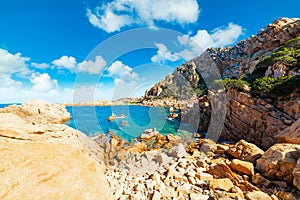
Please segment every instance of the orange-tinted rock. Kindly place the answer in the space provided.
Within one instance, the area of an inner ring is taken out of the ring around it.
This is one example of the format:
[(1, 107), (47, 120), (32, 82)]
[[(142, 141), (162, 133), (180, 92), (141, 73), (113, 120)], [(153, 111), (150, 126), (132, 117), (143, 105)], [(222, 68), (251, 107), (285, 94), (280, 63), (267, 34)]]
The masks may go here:
[[(0, 113), (0, 158), (1, 156), (0, 169), (1, 173), (0, 178), (0, 199), (103, 199), (111, 199), (112, 197), (104, 172), (105, 168), (102, 162), (103, 153), (95, 143), (81, 133), (71, 128), (64, 125), (52, 124), (29, 124), (14, 114)], [(28, 119), (34, 119), (31, 115)], [(39, 134), (34, 134), (38, 131)]]
[(300, 156), (300, 145), (292, 144), (276, 144), (267, 150), (260, 159), (257, 160), (257, 164), (256, 167), (261, 174), (268, 178), (275, 180), (280, 180), (287, 181), (291, 183), (292, 183), (294, 178), (292, 173), (296, 165), (297, 161)]
[(232, 188), (234, 187), (234, 186), (230, 179), (228, 178), (225, 178), (221, 179), (216, 179), (210, 180), (209, 187), (212, 190), (221, 190), (228, 191)]
[(300, 144), (300, 118), (289, 127), (280, 132), (276, 135), (276, 139), (277, 139), (284, 143)]
[(232, 148), (229, 149), (228, 153), (234, 157), (238, 159), (251, 162), (255, 162), (257, 159), (261, 157), (264, 152), (264, 151), (260, 149), (260, 148), (253, 144), (249, 143), (244, 140), (240, 140), (239, 142), (235, 144)]
[(230, 164), (230, 168), (235, 171), (237, 172), (251, 176), (254, 175), (254, 167), (252, 163), (246, 161), (242, 161), (237, 159), (234, 159)]

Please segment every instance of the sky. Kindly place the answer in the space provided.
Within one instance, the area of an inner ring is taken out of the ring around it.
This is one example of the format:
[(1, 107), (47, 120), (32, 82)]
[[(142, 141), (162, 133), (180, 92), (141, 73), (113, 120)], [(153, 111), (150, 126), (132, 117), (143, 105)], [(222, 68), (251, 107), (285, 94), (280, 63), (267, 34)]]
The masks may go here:
[(300, 4), (298, 0), (279, 1), (275, 0), (257, 0), (247, 1), (233, 0), (229, 1), (223, 0), (113, 0), (106, 1), (94, 0), (26, 0), (18, 1), (14, 0), (6, 1), (1, 0), (0, 5), (0, 103), (16, 103), (37, 98), (53, 102), (89, 102), (101, 99), (117, 99), (123, 97), (138, 97), (144, 94), (145, 90), (173, 71), (176, 67), (190, 59), (200, 55), (206, 48), (233, 45), (249, 36), (254, 35), (268, 24), (281, 17), (299, 17), (299, 9)]

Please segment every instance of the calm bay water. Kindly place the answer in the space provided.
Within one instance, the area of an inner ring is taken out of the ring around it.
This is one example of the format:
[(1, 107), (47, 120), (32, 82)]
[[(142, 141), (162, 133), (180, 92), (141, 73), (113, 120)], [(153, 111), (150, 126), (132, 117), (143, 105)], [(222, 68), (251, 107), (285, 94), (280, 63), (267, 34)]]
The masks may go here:
[[(172, 120), (167, 117), (169, 113), (168, 108), (156, 107), (140, 106), (130, 105), (128, 106), (107, 106), (97, 107), (89, 106), (71, 107), (67, 107), (67, 109), (71, 114), (71, 121), (67, 124), (72, 127), (83, 132), (89, 136), (91, 136), (104, 133), (104, 134), (108, 134), (110, 132), (128, 141), (134, 138), (139, 137), (142, 132), (146, 129), (155, 128), (163, 135), (170, 134), (186, 134), (190, 133), (195, 132), (194, 128), (190, 125), (181, 123), (177, 120)], [(107, 121), (108, 117), (112, 115), (113, 112), (117, 116), (121, 116), (123, 113), (126, 117), (124, 118), (118, 118), (111, 122)]]
[[(66, 106), (71, 115), (71, 120), (66, 124), (84, 133), (89, 136), (95, 136), (99, 134), (107, 134), (110, 132), (118, 136), (127, 141), (129, 141), (134, 138), (138, 138), (145, 129), (149, 129), (156, 128), (161, 134), (165, 135), (169, 134), (180, 135), (184, 137), (187, 136), (196, 131), (195, 128), (190, 125), (181, 123), (175, 119), (168, 119), (169, 109), (170, 108), (128, 105), (122, 106), (95, 106), (97, 107), (89, 106)], [(118, 118), (110, 123), (107, 118), (112, 115), (113, 112), (117, 116), (125, 115), (125, 118)], [(12, 104), (0, 104), (0, 108), (5, 107)]]

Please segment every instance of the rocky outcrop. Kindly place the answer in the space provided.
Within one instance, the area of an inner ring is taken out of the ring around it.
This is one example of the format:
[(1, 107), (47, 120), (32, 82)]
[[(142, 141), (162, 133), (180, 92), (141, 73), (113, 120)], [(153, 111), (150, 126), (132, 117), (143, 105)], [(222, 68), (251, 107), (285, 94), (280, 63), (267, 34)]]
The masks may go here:
[(243, 139), (260, 147), (266, 149), (273, 145), (277, 141), (275, 135), (289, 126), (295, 119), (278, 109), (276, 107), (265, 100), (255, 97), (254, 97), (249, 93), (240, 92), (234, 89), (229, 89), (227, 93), (228, 97), (226, 118), (224, 126), (221, 137), (223, 139), (235, 141)]
[(29, 123), (36, 124), (57, 124), (66, 122), (70, 120), (70, 113), (68, 113), (64, 105), (57, 104), (45, 102), (40, 100), (31, 100), (27, 101), (21, 105), (13, 105), (0, 109), (0, 113), (13, 113), (17, 115), (24, 120)]
[[(245, 85), (241, 88), (227, 87), (226, 97), (217, 98), (220, 92), (225, 90), (222, 84), (218, 85), (216, 79), (229, 77), (234, 78), (239, 78), (249, 76), (253, 80), (258, 77), (254, 74), (259, 72), (268, 77), (280, 77), (288, 75), (295, 76), (300, 74), (298, 67), (288, 67), (281, 52), (277, 52), (277, 50), (287, 48), (298, 49), (300, 32), (300, 19), (296, 18), (281, 18), (268, 25), (265, 29), (260, 31), (257, 35), (240, 42), (232, 47), (213, 49), (215, 48), (208, 49), (200, 56), (178, 67), (173, 74), (170, 74), (160, 82), (145, 92), (144, 100), (141, 102), (146, 105), (161, 106), (174, 106), (181, 109), (181, 122), (186, 123), (193, 124), (199, 131), (211, 133), (221, 132), (219, 130), (210, 130), (212, 123), (215, 128), (215, 122), (219, 122), (219, 126), (224, 124), (221, 133), (221, 139), (226, 140), (231, 140), (236, 142), (243, 139), (255, 144), (264, 149), (268, 148), (279, 141), (274, 137), (280, 132), (288, 127), (300, 117), (300, 95), (296, 90), (290, 91), (290, 86), (281, 89), (290, 93), (279, 96), (262, 94), (254, 92), (249, 86)], [(266, 63), (262, 71), (260, 64), (272, 55), (276, 54), (270, 66)], [(225, 121), (222, 124), (222, 118), (223, 112), (227, 113)], [(297, 88), (299, 82), (292, 84)], [(288, 58), (292, 60), (295, 58)]]
[(297, 161), (300, 157), (300, 145), (292, 144), (276, 144), (267, 150), (260, 159), (257, 160), (257, 164), (256, 166), (259, 172), (266, 177), (267, 177), (273, 180), (277, 180), (286, 181), (290, 183), (294, 183), (293, 182), (294, 177), (292, 173), (295, 167), (296, 167)]
[[(238, 43), (232, 47), (207, 49), (202, 55), (178, 67), (173, 73), (168, 75), (160, 82), (145, 92), (145, 100), (150, 99), (153, 97), (175, 97), (179, 94), (176, 90), (180, 89), (184, 93), (191, 90), (180, 88), (182, 86), (187, 86), (191, 88), (198, 88), (201, 83), (203, 77), (208, 74), (213, 75), (215, 72), (209, 70), (216, 70), (211, 66), (216, 66), (222, 77), (234, 77), (239, 78), (245, 74), (253, 72), (260, 59), (274, 52), (279, 47), (289, 40), (295, 38), (300, 35), (300, 19), (296, 18), (281, 18), (268, 25), (264, 30), (259, 31), (257, 35), (249, 38)], [(176, 87), (176, 83), (180, 83), (179, 87)]]
[[(221, 113), (222, 109), (226, 113), (226, 117), (222, 125), (224, 126), (220, 135), (220, 139), (237, 142), (242, 139), (254, 144), (264, 149), (267, 149), (278, 141), (275, 136), (288, 127), (296, 120), (285, 112), (278, 108), (269, 101), (254, 96), (249, 93), (243, 92), (230, 88), (227, 92), (227, 103), (217, 101), (213, 105), (211, 100), (212, 92), (207, 97), (206, 95), (199, 98), (199, 103), (195, 102), (192, 106), (182, 111), (181, 116), (182, 122), (192, 124), (202, 131), (207, 132), (211, 122), (211, 118), (214, 116), (218, 116), (219, 113), (212, 115), (212, 106), (220, 106), (216, 104), (224, 104), (225, 108), (216, 109)], [(296, 106), (293, 104), (289, 104), (290, 108)], [(288, 104), (286, 108), (287, 111), (289, 109)]]
[(265, 29), (258, 32), (258, 34), (236, 44), (235, 46), (226, 48), (211, 49), (207, 50), (214, 60), (221, 71), (221, 74), (225, 77), (234, 77), (238, 78), (243, 75), (249, 73), (253, 72), (260, 59), (268, 55), (282, 45), (287, 41), (296, 37), (300, 35), (300, 19), (296, 18), (281, 18), (268, 25)]
[[(32, 102), (26, 103), (21, 106), (13, 106), (1, 110), (7, 112), (12, 111), (16, 113), (0, 113), (0, 155), (1, 159), (0, 166), (0, 199), (104, 199), (112, 199), (110, 188), (104, 175), (105, 169), (103, 162), (103, 151), (92, 141), (80, 132), (61, 124), (51, 124), (66, 120), (68, 116), (63, 108), (58, 105), (43, 103), (39, 101), (37, 106)], [(50, 113), (46, 113), (49, 109)], [(37, 120), (35, 121), (35, 115)]]

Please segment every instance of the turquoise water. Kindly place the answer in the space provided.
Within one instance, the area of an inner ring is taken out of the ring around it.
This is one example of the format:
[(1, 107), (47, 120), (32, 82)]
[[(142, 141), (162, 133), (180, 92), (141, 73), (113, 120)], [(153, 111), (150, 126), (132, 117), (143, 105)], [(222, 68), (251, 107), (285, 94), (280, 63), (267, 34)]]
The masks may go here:
[[(167, 118), (169, 108), (158, 107), (138, 106), (132, 105), (126, 106), (95, 106), (97, 107), (89, 106), (66, 106), (71, 115), (71, 120), (66, 124), (84, 133), (89, 136), (95, 136), (99, 134), (107, 134), (110, 132), (120, 137), (124, 140), (129, 141), (134, 138), (138, 138), (145, 129), (156, 128), (162, 135), (173, 134), (179, 134), (184, 137), (196, 132), (196, 129), (190, 125), (181, 123), (179, 120), (172, 120)], [(107, 119), (113, 113), (118, 116), (125, 115), (125, 118), (118, 118), (110, 123)], [(12, 104), (0, 104), (0, 108), (5, 107)], [(178, 113), (180, 111), (174, 111)]]
[[(13, 103), (9, 103), (11, 104), (0, 104), (0, 108), (3, 108), (10, 105), (15, 104)], [(20, 105), (20, 103), (14, 103), (17, 105)]]
[[(167, 117), (169, 113), (167, 108), (157, 107), (139, 106), (132, 105), (128, 106), (114, 106), (92, 107), (94, 106), (67, 107), (67, 109), (71, 114), (71, 119), (68, 125), (76, 129), (81, 131), (87, 135), (91, 136), (99, 134), (107, 134), (111, 132), (125, 140), (129, 141), (133, 138), (139, 137), (142, 132), (146, 129), (152, 128), (156, 128), (160, 133), (164, 135), (169, 134), (176, 134), (191, 133), (195, 132), (194, 128), (190, 125), (181, 123), (177, 120), (172, 120)], [(126, 117), (124, 118), (118, 118), (111, 122), (107, 121), (108, 117), (112, 115), (113, 112), (117, 116), (121, 116), (123, 113)]]

